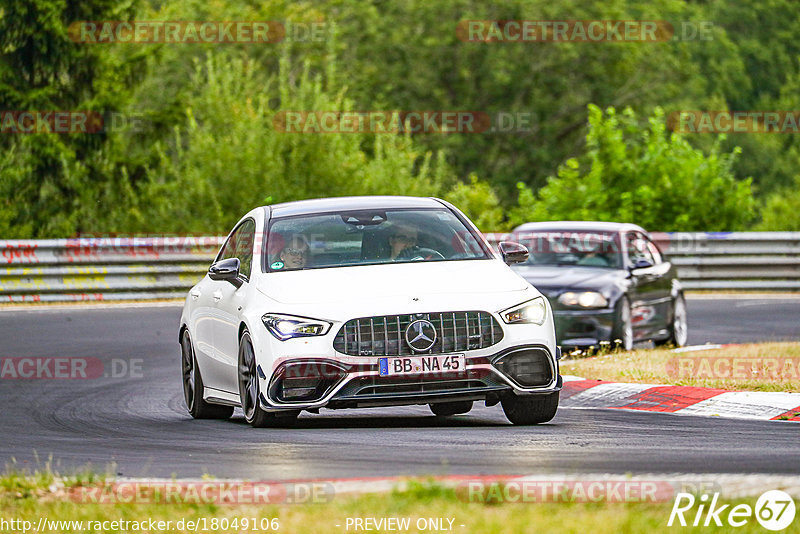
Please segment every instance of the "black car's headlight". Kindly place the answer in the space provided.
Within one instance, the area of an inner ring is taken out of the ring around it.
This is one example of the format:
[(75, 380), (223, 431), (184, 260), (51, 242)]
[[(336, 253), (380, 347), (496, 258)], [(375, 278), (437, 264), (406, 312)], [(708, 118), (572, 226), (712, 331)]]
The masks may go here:
[(262, 318), (263, 323), (273, 336), (282, 341), (297, 337), (304, 337), (325, 335), (333, 324), (327, 321), (295, 316), (279, 314), (265, 314)]
[(536, 298), (501, 312), (500, 314), (504, 322), (508, 324), (523, 323), (542, 325), (547, 317), (547, 306), (543, 297), (536, 297)]
[(604, 308), (608, 306), (608, 301), (601, 293), (593, 291), (571, 292), (566, 292), (559, 296), (558, 300), (561, 304), (569, 307), (588, 308)]

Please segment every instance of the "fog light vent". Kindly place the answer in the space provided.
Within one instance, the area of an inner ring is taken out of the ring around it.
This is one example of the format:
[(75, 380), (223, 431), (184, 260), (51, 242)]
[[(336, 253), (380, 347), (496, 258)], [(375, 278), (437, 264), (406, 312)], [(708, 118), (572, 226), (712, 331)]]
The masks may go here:
[(339, 367), (326, 362), (285, 363), (276, 373), (270, 388), (270, 396), (282, 402), (313, 402), (322, 399), (340, 380), (346, 373)]
[(527, 348), (504, 355), (494, 363), (495, 367), (522, 387), (529, 387), (544, 386), (552, 382), (552, 371), (548, 350), (541, 348)]

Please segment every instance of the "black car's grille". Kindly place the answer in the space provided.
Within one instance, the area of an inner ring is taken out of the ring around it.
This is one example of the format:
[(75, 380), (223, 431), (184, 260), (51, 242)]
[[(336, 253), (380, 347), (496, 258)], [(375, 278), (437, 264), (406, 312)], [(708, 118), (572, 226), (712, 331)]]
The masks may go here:
[(419, 319), (426, 319), (432, 323), (437, 332), (435, 344), (424, 354), (438, 354), (481, 349), (497, 344), (503, 339), (503, 332), (499, 324), (490, 313), (481, 311), (461, 311), (381, 316), (352, 319), (344, 324), (334, 339), (334, 349), (343, 354), (358, 356), (398, 356), (416, 354), (405, 341), (405, 332), (410, 323)]

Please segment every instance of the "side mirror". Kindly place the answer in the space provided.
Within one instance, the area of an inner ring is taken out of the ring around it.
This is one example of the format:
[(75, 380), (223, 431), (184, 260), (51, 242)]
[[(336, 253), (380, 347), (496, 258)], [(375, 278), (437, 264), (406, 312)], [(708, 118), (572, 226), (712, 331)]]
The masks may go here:
[(508, 241), (504, 241), (499, 243), (498, 247), (504, 262), (509, 265), (526, 261), (528, 258), (529, 253), (527, 248), (519, 243)]
[(208, 272), (210, 279), (218, 281), (228, 281), (238, 288), (243, 284), (242, 280), (239, 278), (240, 262), (239, 258), (230, 258), (228, 259), (221, 260), (211, 265)]
[(630, 269), (632, 271), (640, 269), (644, 269), (648, 268), (653, 267), (653, 263), (648, 260), (644, 259), (638, 259)]

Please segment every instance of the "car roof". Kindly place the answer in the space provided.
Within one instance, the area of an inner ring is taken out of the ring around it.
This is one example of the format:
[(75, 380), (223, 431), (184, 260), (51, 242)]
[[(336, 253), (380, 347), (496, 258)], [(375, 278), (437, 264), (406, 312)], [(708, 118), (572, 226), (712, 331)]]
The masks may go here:
[(434, 198), (403, 196), (350, 196), (303, 200), (276, 204), (266, 207), (271, 209), (272, 217), (282, 217), (367, 209), (440, 208), (445, 207), (442, 202)]
[(539, 231), (549, 230), (568, 231), (588, 231), (611, 232), (638, 231), (648, 233), (641, 227), (631, 223), (627, 223), (596, 221), (548, 221), (544, 222), (535, 222), (525, 223), (515, 228), (512, 232)]

